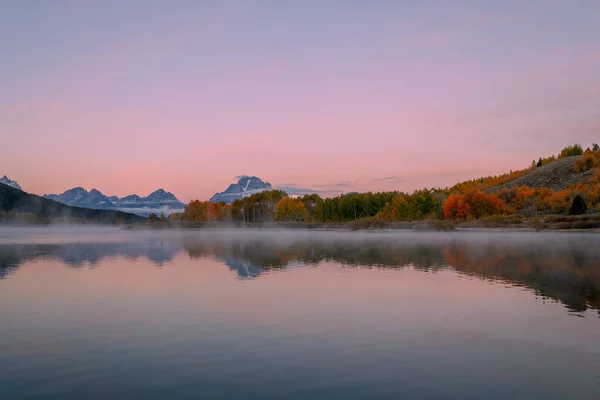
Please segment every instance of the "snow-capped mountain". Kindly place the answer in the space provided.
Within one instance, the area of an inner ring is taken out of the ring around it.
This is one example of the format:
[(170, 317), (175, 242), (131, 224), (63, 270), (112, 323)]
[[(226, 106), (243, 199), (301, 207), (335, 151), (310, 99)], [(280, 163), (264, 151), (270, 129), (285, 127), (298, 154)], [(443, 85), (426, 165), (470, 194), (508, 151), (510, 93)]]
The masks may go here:
[(0, 183), (7, 185), (19, 190), (23, 190), (22, 189), (19, 184), (15, 181), (10, 179), (5, 175), (1, 178), (0, 179)]
[(146, 197), (141, 197), (135, 194), (124, 197), (113, 202), (114, 206), (119, 210), (142, 215), (148, 215), (151, 213), (158, 213), (162, 212), (166, 215), (176, 212), (182, 212), (185, 206), (185, 205), (176, 198), (173, 194), (162, 189), (158, 189)]
[(217, 193), (211, 197), (210, 202), (217, 202), (232, 203), (234, 200), (239, 199), (267, 190), (272, 190), (272, 185), (268, 182), (263, 182), (260, 178), (253, 176), (251, 177), (245, 176), (240, 178), (238, 182), (230, 185), (224, 192)]
[(59, 195), (51, 194), (44, 195), (44, 197), (60, 202), (67, 205), (79, 207), (99, 209), (109, 209), (113, 208), (113, 204), (108, 197), (104, 195), (99, 191), (95, 189), (88, 191), (81, 187), (75, 187), (77, 188), (70, 189)]
[(160, 189), (143, 198), (135, 194), (120, 198), (116, 196), (106, 196), (96, 189), (89, 191), (79, 187), (65, 191), (63, 194), (46, 194), (44, 197), (72, 206), (99, 209), (111, 209), (123, 211), (145, 216), (154, 213), (158, 213), (162, 212), (166, 215), (176, 212), (181, 212), (185, 206), (171, 193)]

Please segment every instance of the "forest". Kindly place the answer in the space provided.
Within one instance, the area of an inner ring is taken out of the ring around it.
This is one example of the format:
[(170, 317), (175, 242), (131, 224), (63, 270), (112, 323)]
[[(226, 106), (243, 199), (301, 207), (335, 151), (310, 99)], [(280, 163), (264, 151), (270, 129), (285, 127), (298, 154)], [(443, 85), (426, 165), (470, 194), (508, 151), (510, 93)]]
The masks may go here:
[[(491, 176), (462, 182), (448, 188), (437, 188), (417, 190), (411, 193), (397, 191), (383, 192), (349, 193), (330, 198), (323, 198), (315, 193), (301, 197), (289, 196), (282, 190), (265, 191), (234, 201), (231, 205), (194, 200), (186, 207), (183, 213), (172, 214), (168, 219), (177, 222), (230, 222), (253, 223), (280, 222), (326, 224), (342, 224), (354, 221), (375, 220), (388, 222), (434, 220), (468, 221), (497, 216), (580, 215), (600, 212), (600, 147), (596, 144), (585, 150), (578, 143), (564, 148), (558, 155), (535, 160), (526, 168), (496, 176)], [(547, 168), (558, 162), (569, 162), (570, 179), (579, 183), (567, 184), (564, 188), (556, 189), (537, 184), (531, 186), (510, 184), (524, 177), (533, 176), (536, 169)], [(150, 219), (167, 219), (154, 216)]]

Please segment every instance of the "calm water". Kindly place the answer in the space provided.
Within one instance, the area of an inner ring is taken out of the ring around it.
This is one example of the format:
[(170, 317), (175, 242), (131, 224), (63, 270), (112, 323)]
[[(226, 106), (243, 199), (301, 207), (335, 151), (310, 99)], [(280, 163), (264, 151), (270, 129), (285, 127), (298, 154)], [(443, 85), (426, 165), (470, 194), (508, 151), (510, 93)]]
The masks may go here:
[(356, 233), (271, 231), (121, 232), (111, 229), (77, 230), (21, 229), (0, 229), (0, 399), (39, 398), (73, 399), (148, 398), (363, 399), (367, 398), (412, 399), (600, 399), (600, 236), (592, 234), (508, 233)]

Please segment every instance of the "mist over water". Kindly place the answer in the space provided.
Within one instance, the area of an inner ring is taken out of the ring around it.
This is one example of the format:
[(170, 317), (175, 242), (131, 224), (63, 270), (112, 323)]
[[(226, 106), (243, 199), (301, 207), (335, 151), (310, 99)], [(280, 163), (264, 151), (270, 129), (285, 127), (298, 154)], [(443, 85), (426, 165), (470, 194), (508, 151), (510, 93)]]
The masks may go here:
[(109, 397), (230, 398), (575, 398), (588, 399), (600, 397), (600, 236), (588, 233), (476, 232), (353, 232), (274, 230), (196, 230), (122, 231), (115, 228), (0, 228), (0, 366), (0, 398), (105, 398)]

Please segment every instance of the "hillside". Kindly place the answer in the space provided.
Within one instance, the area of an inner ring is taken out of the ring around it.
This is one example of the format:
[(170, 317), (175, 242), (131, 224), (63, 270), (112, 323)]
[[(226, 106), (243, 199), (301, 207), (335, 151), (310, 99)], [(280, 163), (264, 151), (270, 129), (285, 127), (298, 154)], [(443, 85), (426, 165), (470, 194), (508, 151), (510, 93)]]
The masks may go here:
[(34, 214), (38, 219), (47, 220), (80, 220), (93, 222), (112, 223), (127, 223), (142, 222), (146, 219), (133, 214), (118, 211), (106, 210), (98, 210), (68, 206), (55, 201), (21, 191), (7, 185), (0, 184), (0, 211), (5, 213), (22, 214)]
[(490, 189), (486, 192), (494, 193), (506, 188), (521, 186), (525, 186), (536, 189), (544, 187), (557, 191), (565, 190), (570, 184), (587, 184), (593, 174), (592, 170), (581, 173), (576, 173), (574, 169), (574, 162), (582, 156), (573, 156), (559, 159), (541, 167), (533, 169), (532, 171), (521, 177), (499, 186)]

